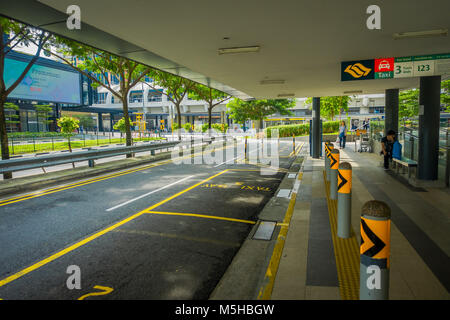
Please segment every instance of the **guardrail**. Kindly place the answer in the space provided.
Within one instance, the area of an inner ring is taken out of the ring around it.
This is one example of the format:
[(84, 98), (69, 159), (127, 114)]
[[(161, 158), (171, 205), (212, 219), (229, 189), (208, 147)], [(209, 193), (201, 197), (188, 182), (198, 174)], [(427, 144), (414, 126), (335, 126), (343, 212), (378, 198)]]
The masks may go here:
[[(185, 143), (190, 141), (188, 140), (177, 141), (161, 143), (144, 143), (139, 145), (108, 148), (80, 151), (69, 153), (70, 152), (48, 155), (40, 155), (35, 157), (31, 157), (16, 159), (0, 160), (0, 174), (11, 172), (33, 169), (38, 168), (42, 168), (45, 172), (44, 167), (54, 166), (64, 164), (84, 161), (88, 161), (90, 167), (94, 167), (94, 160), (128, 154), (132, 154), (149, 151), (154, 155), (154, 151), (171, 148), (181, 143), (183, 147), (188, 145)], [(205, 143), (211, 143), (214, 141), (226, 140), (229, 136), (208, 136), (201, 139), (202, 144)], [(191, 147), (193, 144), (195, 140), (191, 140)]]
[(59, 165), (64, 164), (85, 161), (89, 161), (89, 166), (94, 167), (94, 160), (128, 154), (166, 149), (176, 146), (180, 142), (175, 142), (148, 144), (98, 149), (92, 150), (80, 151), (69, 153), (68, 152), (64, 153), (49, 155), (44, 155), (33, 157), (17, 159), (1, 160), (0, 163), (0, 173), (12, 172)]

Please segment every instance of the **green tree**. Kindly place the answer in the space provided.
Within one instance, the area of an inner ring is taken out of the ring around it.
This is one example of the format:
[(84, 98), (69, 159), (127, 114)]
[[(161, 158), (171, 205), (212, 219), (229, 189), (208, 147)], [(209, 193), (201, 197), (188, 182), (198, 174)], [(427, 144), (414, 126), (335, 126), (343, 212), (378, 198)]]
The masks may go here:
[(126, 132), (127, 128), (126, 129), (125, 119), (123, 116), (121, 119), (116, 122), (113, 126), (113, 129), (118, 130), (123, 133)]
[(416, 116), (418, 115), (419, 107), (419, 90), (417, 89), (413, 89), (409, 90), (406, 90), (400, 91), (399, 96), (399, 118), (407, 118), (411, 117)]
[(264, 118), (270, 115), (277, 113), (281, 115), (292, 115), (292, 112), (288, 110), (294, 106), (295, 106), (295, 101), (291, 99), (270, 99), (254, 100), (244, 101), (240, 99), (235, 98), (227, 104), (227, 112), (234, 121), (241, 124), (248, 120), (256, 120), (260, 122), (260, 127), (263, 128), (263, 122)]
[[(348, 104), (350, 100), (350, 96), (326, 96), (320, 98), (320, 115), (325, 118), (333, 121), (335, 116), (339, 115), (343, 112), (348, 112)], [(305, 100), (306, 105), (312, 105), (312, 98), (310, 97)], [(313, 107), (311, 106), (310, 109)]]
[(69, 153), (70, 152), (72, 152), (71, 143), (70, 139), (76, 129), (79, 128), (79, 120), (75, 118), (65, 116), (60, 118), (57, 121), (57, 125), (61, 128), (61, 132), (68, 140)]
[(79, 121), (79, 125), (86, 129), (86, 130), (89, 129), (93, 128), (95, 125), (94, 119), (89, 115), (77, 115), (73, 117), (77, 118)]
[(44, 126), (44, 131), (48, 124), (49, 124), (52, 122), (49, 118), (53, 112), (53, 108), (49, 105), (36, 105), (35, 108), (37, 116), (38, 122), (41, 122)]
[(188, 122), (184, 124), (183, 127), (184, 128), (186, 132), (191, 132), (189, 131), (193, 128), (192, 127), (191, 123)]
[[(169, 101), (173, 103), (176, 109), (177, 113), (177, 129), (182, 128), (181, 119), (181, 104), (184, 98), (185, 98), (195, 85), (195, 83), (191, 80), (170, 74), (166, 72), (154, 69), (151, 69), (147, 74), (147, 76), (154, 80), (150, 82), (143, 82), (153, 90), (158, 91), (165, 95)], [(181, 139), (180, 131), (178, 133), (178, 138)], [(161, 92), (161, 87), (165, 89)]]
[[(126, 144), (128, 146), (132, 145), (131, 129), (128, 105), (128, 95), (131, 89), (143, 79), (152, 68), (127, 59), (59, 36), (52, 37), (52, 50), (45, 50), (52, 55), (60, 59), (77, 71), (83, 74), (92, 80), (92, 86), (95, 88), (101, 86), (107, 89), (111, 94), (119, 99), (122, 103), (125, 122)], [(119, 79), (119, 84), (118, 88), (113, 86), (112, 79)], [(126, 156), (131, 157), (131, 153)]]
[(446, 108), (446, 112), (450, 112), (450, 78), (449, 80), (445, 80), (441, 82), (441, 104), (443, 104)]
[(212, 111), (214, 107), (222, 103), (223, 103), (232, 97), (227, 94), (213, 88), (205, 86), (201, 84), (195, 84), (192, 88), (192, 92), (189, 93), (189, 98), (199, 101), (205, 101), (208, 105), (208, 128), (211, 129), (212, 117)]
[[(8, 97), (11, 93), (21, 82), (38, 58), (43, 48), (47, 43), (50, 36), (49, 34), (45, 32), (14, 21), (4, 17), (0, 17), (0, 47), (0, 138), (1, 156), (3, 160), (10, 159), (7, 132), (6, 128), (5, 105)], [(36, 44), (37, 48), (35, 53), (25, 67), (13, 81), (8, 83), (4, 80), (5, 60), (8, 53), (18, 46), (23, 45), (29, 45), (30, 41), (32, 41)], [(3, 175), (4, 179), (8, 179), (12, 178), (12, 173), (4, 173)], [(3, 35), (7, 35), (7, 39), (3, 40)]]
[(16, 119), (19, 119), (19, 115), (17, 115), (17, 113), (19, 110), (19, 106), (18, 106), (15, 104), (10, 102), (6, 102), (4, 105), (5, 117), (5, 123), (8, 124), (17, 124), (21, 122)]

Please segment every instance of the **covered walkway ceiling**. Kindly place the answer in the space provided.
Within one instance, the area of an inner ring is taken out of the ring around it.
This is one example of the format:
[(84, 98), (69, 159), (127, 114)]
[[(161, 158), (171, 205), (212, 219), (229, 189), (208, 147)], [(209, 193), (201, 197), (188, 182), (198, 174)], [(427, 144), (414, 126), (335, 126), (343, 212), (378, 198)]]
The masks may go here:
[[(296, 97), (342, 95), (352, 91), (364, 93), (382, 93), (387, 88), (408, 88), (418, 86), (418, 78), (354, 81), (340, 82), (341, 61), (446, 53), (450, 53), (450, 36), (394, 40), (392, 34), (400, 32), (422, 31), (440, 29), (450, 29), (450, 0), (410, 0), (380, 1), (352, 0), (341, 1), (331, 0), (231, 0), (223, 1), (201, 0), (192, 1), (176, 0), (147, 1), (141, 0), (15, 0), (1, 2), (0, 13), (98, 47), (217, 88), (242, 98), (276, 98), (281, 94), (294, 93)], [(82, 31), (68, 31), (65, 22), (65, 9), (73, 3), (81, 7)], [(369, 30), (366, 26), (366, 8), (374, 3), (381, 8), (381, 30)], [(218, 55), (219, 47), (261, 46), (258, 53)], [(284, 80), (284, 84), (260, 84), (265, 80)]]

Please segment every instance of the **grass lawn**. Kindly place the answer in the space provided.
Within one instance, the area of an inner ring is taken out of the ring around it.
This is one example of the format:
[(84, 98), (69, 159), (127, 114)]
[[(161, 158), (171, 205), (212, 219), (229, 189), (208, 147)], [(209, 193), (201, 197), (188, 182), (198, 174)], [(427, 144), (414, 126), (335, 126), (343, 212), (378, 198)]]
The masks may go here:
[[(14, 146), (9, 146), (10, 155), (16, 155), (30, 153), (35, 153), (55, 151), (68, 150), (68, 141), (62, 142), (58, 141), (53, 143), (49, 142), (42, 143), (28, 144), (14, 144)], [(110, 138), (112, 139), (86, 140), (81, 140), (71, 141), (72, 150), (73, 149), (112, 144), (125, 143), (125, 138)], [(160, 140), (164, 138), (156, 137), (144, 137), (142, 138), (134, 138), (133, 142), (143, 141)]]

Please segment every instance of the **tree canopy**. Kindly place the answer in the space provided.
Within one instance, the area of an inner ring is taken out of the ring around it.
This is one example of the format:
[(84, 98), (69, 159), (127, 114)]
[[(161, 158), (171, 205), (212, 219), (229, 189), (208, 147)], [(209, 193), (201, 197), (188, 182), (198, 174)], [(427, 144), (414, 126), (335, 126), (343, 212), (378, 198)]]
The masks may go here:
[(225, 93), (213, 88), (200, 84), (195, 84), (192, 88), (188, 95), (190, 99), (207, 102), (208, 106), (208, 128), (211, 129), (212, 115), (212, 109), (216, 106), (230, 99), (232, 97)]
[(227, 104), (227, 112), (234, 121), (238, 123), (243, 124), (247, 120), (257, 120), (262, 121), (266, 117), (273, 114), (278, 113), (281, 115), (292, 115), (292, 112), (287, 109), (291, 108), (295, 106), (295, 100), (291, 99), (270, 99), (254, 100), (244, 101), (240, 99), (235, 98)]
[(177, 128), (181, 128), (181, 104), (184, 98), (188, 96), (188, 94), (196, 84), (196, 83), (188, 79), (178, 76), (162, 71), (154, 69), (151, 69), (145, 74), (153, 80), (152, 82), (143, 82), (153, 90), (159, 90), (162, 88), (166, 89), (160, 92), (166, 96), (167, 96), (167, 99), (174, 104), (177, 111)]
[[(334, 117), (342, 112), (348, 112), (348, 104), (350, 100), (350, 96), (326, 96), (320, 98), (320, 115), (330, 120), (334, 120)], [(304, 101), (306, 105), (312, 105), (312, 98), (308, 98)]]
[[(15, 88), (19, 85), (38, 58), (44, 46), (48, 45), (50, 34), (44, 31), (34, 28), (28, 26), (0, 16), (0, 104), (0, 140), (1, 156), (3, 160), (9, 159), (9, 154), (8, 139), (6, 125), (5, 104), (8, 97)], [(17, 47), (23, 45), (28, 46), (31, 41), (36, 44), (37, 48), (35, 53), (27, 64), (26, 66), (12, 82), (7, 84), (4, 78), (5, 60), (7, 54)], [(12, 173), (4, 173), (3, 175), (4, 179), (8, 179), (12, 177)]]
[[(144, 78), (151, 68), (125, 58), (111, 54), (66, 38), (54, 35), (51, 40), (52, 45), (50, 49), (46, 49), (45, 51), (60, 59), (77, 71), (92, 80), (92, 86), (96, 88), (101, 86), (108, 90), (112, 95), (118, 97), (122, 103), (125, 125), (126, 141), (126, 145), (130, 146), (132, 142), (131, 135), (131, 128), (128, 107), (128, 94), (132, 88)], [(114, 85), (112, 79), (119, 79), (119, 85)], [(131, 154), (126, 156), (131, 157)]]
[(417, 89), (409, 89), (411, 90), (406, 90), (400, 91), (399, 96), (399, 118), (407, 118), (412, 117), (418, 115), (419, 107), (419, 90)]

